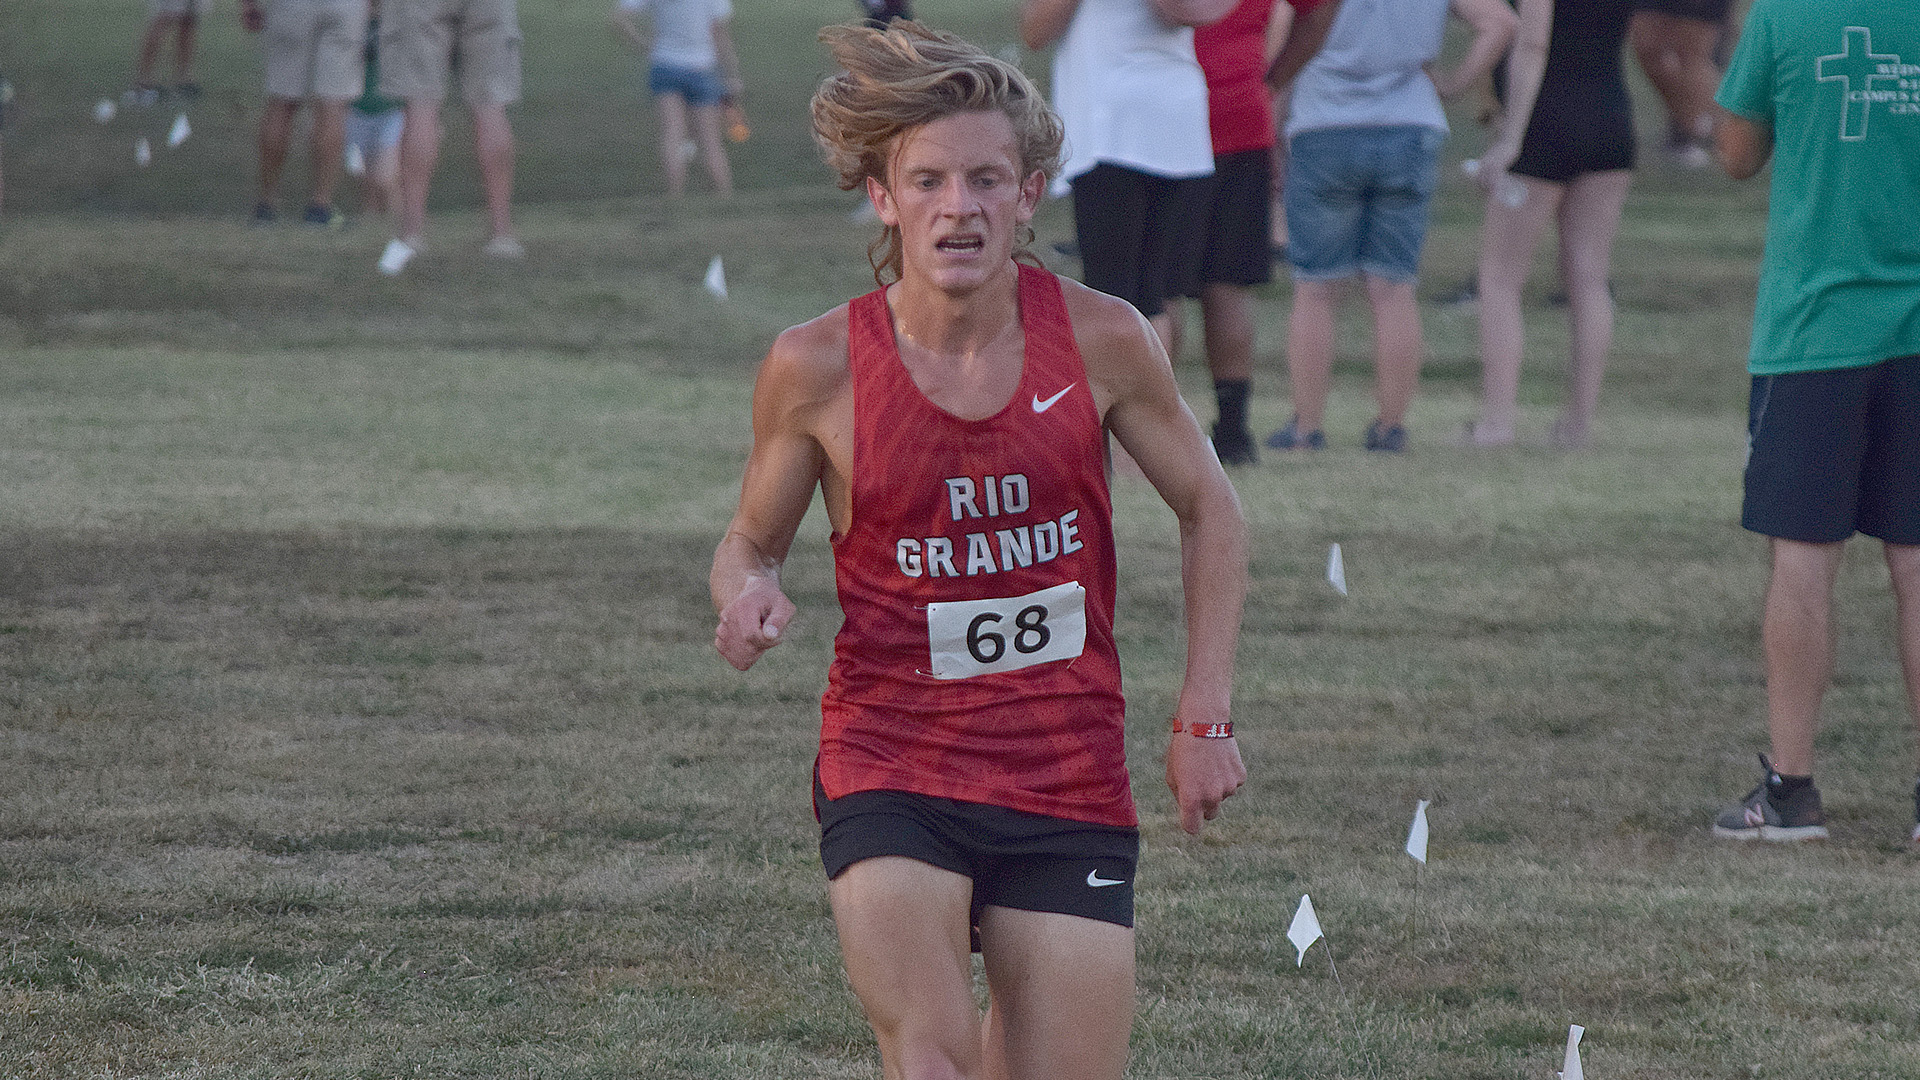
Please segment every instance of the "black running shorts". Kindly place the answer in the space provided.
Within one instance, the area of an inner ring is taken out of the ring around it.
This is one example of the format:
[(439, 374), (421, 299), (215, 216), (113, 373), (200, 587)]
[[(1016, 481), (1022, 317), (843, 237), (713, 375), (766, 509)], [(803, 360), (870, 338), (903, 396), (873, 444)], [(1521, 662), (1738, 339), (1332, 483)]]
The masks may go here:
[(1133, 925), (1134, 876), (1138, 857), (1138, 831), (1134, 828), (1085, 823), (987, 805), (895, 791), (865, 791), (830, 800), (816, 779), (814, 792), (815, 808), (821, 824), (820, 854), (829, 880), (862, 859), (895, 855), (914, 859), (973, 879), (972, 925), (977, 928), (981, 910), (987, 906), (1073, 915), (1128, 927)]
[(1213, 176), (1172, 179), (1104, 162), (1072, 179), (1073, 207), (1085, 285), (1128, 301), (1149, 318), (1162, 314), (1168, 299), (1190, 294), (1198, 269)]
[(1745, 528), (1768, 536), (1811, 543), (1839, 542), (1858, 532), (1895, 544), (1920, 545), (1920, 355), (1857, 368), (1754, 377), (1750, 395), (1749, 436), (1742, 523)]
[[(1273, 261), (1271, 233), (1274, 153), (1271, 149), (1255, 149), (1219, 156), (1215, 160), (1215, 177), (1196, 285), (1220, 284), (1252, 286), (1271, 282)], [(1192, 288), (1188, 295), (1198, 295), (1199, 288)]]

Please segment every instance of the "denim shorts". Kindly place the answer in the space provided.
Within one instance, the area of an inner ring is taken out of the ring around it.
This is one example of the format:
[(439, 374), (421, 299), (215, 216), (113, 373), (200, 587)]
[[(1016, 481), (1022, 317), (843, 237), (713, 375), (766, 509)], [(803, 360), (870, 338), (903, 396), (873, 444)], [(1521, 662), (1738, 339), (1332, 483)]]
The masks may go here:
[(698, 106), (718, 105), (724, 98), (726, 91), (724, 83), (715, 71), (708, 69), (698, 69), (656, 64), (649, 67), (648, 88), (654, 95), (676, 94), (684, 98), (689, 105)]
[(1446, 133), (1426, 126), (1400, 126), (1327, 128), (1301, 132), (1290, 139), (1284, 201), (1289, 233), (1288, 257), (1294, 278), (1312, 281), (1335, 280), (1363, 273), (1384, 281), (1405, 282), (1415, 279), (1428, 225), (1430, 203), (1438, 181), (1437, 155)]

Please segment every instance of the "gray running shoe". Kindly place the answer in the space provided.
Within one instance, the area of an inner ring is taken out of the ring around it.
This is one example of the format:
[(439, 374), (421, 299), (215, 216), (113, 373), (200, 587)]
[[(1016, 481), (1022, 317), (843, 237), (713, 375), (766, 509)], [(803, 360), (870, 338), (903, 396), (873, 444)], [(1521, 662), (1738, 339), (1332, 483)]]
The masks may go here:
[(1722, 813), (1715, 821), (1712, 831), (1715, 836), (1737, 840), (1762, 840), (1774, 842), (1792, 842), (1828, 838), (1820, 792), (1810, 784), (1783, 800), (1775, 798), (1771, 790), (1778, 785), (1779, 775), (1763, 753), (1759, 758), (1764, 774), (1762, 781), (1737, 805)]

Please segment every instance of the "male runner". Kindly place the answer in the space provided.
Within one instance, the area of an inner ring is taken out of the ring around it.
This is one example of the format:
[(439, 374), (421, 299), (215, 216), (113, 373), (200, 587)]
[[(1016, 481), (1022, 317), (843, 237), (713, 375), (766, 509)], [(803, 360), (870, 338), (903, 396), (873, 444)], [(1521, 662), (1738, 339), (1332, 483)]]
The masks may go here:
[[(822, 31), (841, 69), (814, 97), (814, 129), (845, 189), (863, 185), (886, 229), (873, 293), (781, 334), (764, 361), (755, 389), (752, 442), (739, 507), (712, 565), (718, 651), (743, 671), (779, 641), (796, 608), (780, 590), (780, 567), (817, 487), (827, 504), (843, 617), (826, 694), (814, 789), (832, 905), (850, 980), (876, 1033), (887, 1077), (1118, 1078), (1124, 1066), (1133, 1008), (1132, 884), (1138, 837), (1124, 760), (1122, 703), (1112, 621), (1116, 580), (1106, 468), (1109, 432), (1129, 451), (1181, 521), (1188, 661), (1165, 766), (1185, 829), (1197, 833), (1246, 777), (1229, 721), (1232, 666), (1245, 587), (1246, 533), (1233, 489), (1176, 389), (1169, 364), (1146, 320), (1129, 305), (1038, 269), (1020, 247), (1060, 150), (1060, 123), (1021, 72), (948, 35), (898, 21), (888, 31), (841, 26)], [(984, 1018), (975, 1007), (969, 952), (978, 942), (992, 1003)]]

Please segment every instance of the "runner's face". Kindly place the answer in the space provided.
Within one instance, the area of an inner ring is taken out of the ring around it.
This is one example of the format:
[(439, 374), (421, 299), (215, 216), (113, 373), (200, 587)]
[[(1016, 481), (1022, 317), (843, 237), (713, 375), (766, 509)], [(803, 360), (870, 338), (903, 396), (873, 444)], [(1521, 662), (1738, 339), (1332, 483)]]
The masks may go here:
[(1017, 228), (1031, 221), (1044, 184), (1044, 176), (1037, 171), (1023, 178), (1012, 124), (1004, 113), (995, 110), (959, 113), (904, 133), (895, 144), (887, 186), (868, 180), (869, 193), (883, 223), (901, 230), (904, 269), (907, 276), (922, 276), (941, 287), (966, 289), (1005, 271), (1014, 250)]

